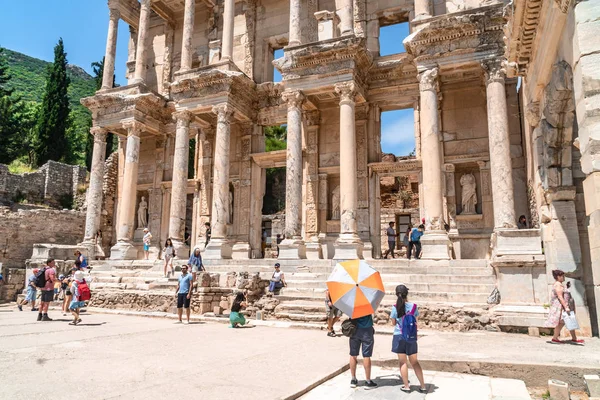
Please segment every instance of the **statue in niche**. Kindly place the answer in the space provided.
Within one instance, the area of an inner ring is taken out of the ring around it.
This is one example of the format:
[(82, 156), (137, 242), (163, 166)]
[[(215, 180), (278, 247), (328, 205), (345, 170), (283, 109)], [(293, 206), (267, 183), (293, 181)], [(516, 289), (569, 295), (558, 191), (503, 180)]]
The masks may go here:
[(233, 212), (234, 214), (233, 207), (233, 195), (232, 191), (229, 191), (229, 198), (228, 196), (229, 206), (228, 223), (231, 224), (233, 223)]
[(461, 215), (471, 215), (476, 214), (477, 195), (476, 192), (476, 180), (473, 174), (469, 173), (467, 174), (463, 174), (460, 179), (460, 183), (462, 187), (462, 210)]
[(142, 196), (140, 201), (139, 203), (137, 215), (138, 219), (138, 229), (146, 228), (147, 226), (147, 213), (148, 205), (146, 201), (144, 196)]
[(339, 185), (334, 188), (334, 189), (332, 193), (332, 214), (331, 219), (334, 220), (340, 220), (340, 187)]

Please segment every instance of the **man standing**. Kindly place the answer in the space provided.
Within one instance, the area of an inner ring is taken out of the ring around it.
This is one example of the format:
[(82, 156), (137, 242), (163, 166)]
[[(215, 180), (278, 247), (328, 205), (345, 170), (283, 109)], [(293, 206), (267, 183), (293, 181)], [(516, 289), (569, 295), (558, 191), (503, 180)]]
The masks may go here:
[(38, 316), (37, 321), (53, 321), (48, 315), (48, 309), (50, 304), (53, 300), (54, 296), (54, 283), (56, 279), (55, 260), (52, 258), (48, 258), (44, 270), (45, 285), (40, 288), (42, 289), (41, 296), (41, 304)]
[(26, 296), (24, 300), (21, 300), (18, 304), (18, 309), (23, 312), (23, 306), (31, 302), (31, 311), (39, 311), (35, 306), (37, 294), (37, 289), (35, 285), (35, 280), (36, 276), (40, 269), (36, 268), (32, 271), (33, 273), (27, 280)]
[(182, 274), (179, 278), (178, 284), (176, 292), (177, 298), (177, 310), (179, 319), (178, 323), (182, 323), (183, 308), (187, 309), (186, 310), (187, 323), (190, 324), (190, 305), (192, 289), (192, 275), (188, 273), (188, 268), (186, 264), (181, 267)]
[(388, 249), (385, 253), (383, 259), (387, 259), (388, 254), (392, 253), (391, 254), (392, 258), (396, 258), (394, 256), (394, 251), (396, 244), (396, 238), (398, 235), (394, 229), (394, 222), (390, 222), (388, 227), (386, 231), (388, 239)]
[(412, 252), (412, 248), (415, 247), (415, 259), (421, 259), (421, 246), (420, 239), (423, 234), (424, 230), (424, 225), (420, 224), (418, 228), (413, 228), (410, 234), (409, 248), (408, 253), (408, 259), (411, 259)]
[(357, 387), (358, 383), (356, 376), (356, 372), (359, 352), (362, 346), (363, 363), (366, 378), (365, 389), (368, 390), (377, 387), (377, 384), (371, 380), (371, 358), (374, 346), (374, 332), (372, 315), (369, 315), (353, 320), (356, 325), (356, 330), (353, 336), (349, 338), (350, 354), (350, 359), (349, 364), (352, 376), (351, 383), (351, 387), (353, 388)]

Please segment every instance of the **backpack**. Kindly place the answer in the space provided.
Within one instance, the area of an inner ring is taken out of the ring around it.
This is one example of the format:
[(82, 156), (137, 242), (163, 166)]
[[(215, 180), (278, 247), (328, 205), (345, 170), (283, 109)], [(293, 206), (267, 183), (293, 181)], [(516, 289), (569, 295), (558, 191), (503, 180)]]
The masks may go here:
[(410, 342), (417, 342), (417, 321), (414, 315), (416, 308), (416, 304), (413, 304), (412, 310), (407, 314), (404, 315), (399, 323), (401, 330), (401, 337), (403, 341)]
[(79, 301), (87, 301), (91, 299), (91, 292), (85, 280), (81, 281), (83, 282), (79, 282), (78, 281), (77, 286), (79, 293)]
[(347, 337), (351, 337), (355, 334), (357, 327), (355, 322), (351, 319), (348, 319), (343, 322), (341, 326), (342, 332), (343, 335)]
[(45, 273), (48, 267), (44, 267), (36, 274), (35, 278), (34, 283), (37, 288), (44, 288), (46, 284), (46, 278)]

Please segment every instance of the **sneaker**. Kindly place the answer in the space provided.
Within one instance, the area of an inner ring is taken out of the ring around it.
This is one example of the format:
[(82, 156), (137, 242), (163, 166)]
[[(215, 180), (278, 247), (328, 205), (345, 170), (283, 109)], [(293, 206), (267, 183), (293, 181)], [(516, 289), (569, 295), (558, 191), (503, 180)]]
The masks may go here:
[(37, 319), (37, 321), (42, 321), (43, 316), (41, 315), (43, 314), (39, 313)]
[(19, 305), (17, 306), (20, 311), (23, 311), (22, 305)]
[(358, 384), (358, 380), (355, 378), (354, 377), (351, 381), (350, 386), (352, 388), (356, 388)]
[(336, 337), (335, 333), (333, 331), (329, 331), (327, 334), (328, 337)]
[(371, 380), (367, 380), (365, 386), (365, 390), (369, 390), (378, 387), (378, 385), (374, 382)]
[(39, 309), (37, 308), (32, 308), (31, 311), (39, 311)]

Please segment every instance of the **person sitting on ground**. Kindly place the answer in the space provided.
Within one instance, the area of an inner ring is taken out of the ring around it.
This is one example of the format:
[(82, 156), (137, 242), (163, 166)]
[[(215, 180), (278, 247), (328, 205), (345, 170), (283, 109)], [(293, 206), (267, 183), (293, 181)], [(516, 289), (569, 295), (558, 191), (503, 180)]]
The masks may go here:
[(192, 253), (188, 261), (188, 264), (192, 271), (193, 281), (195, 282), (197, 277), (197, 273), (200, 272), (205, 271), (202, 260), (201, 253), (199, 248), (195, 248)]
[(269, 293), (273, 294), (276, 290), (280, 289), (285, 286), (287, 286), (283, 272), (281, 272), (279, 262), (274, 265), (275, 270), (270, 281), (269, 289)]
[(83, 254), (78, 250), (77, 249), (74, 254), (76, 258), (75, 261), (75, 267), (79, 270), (84, 270), (88, 269), (88, 265), (87, 260)]
[[(570, 286), (570, 282), (568, 282), (564, 288), (565, 275), (564, 271), (556, 269), (551, 272), (555, 280), (552, 290), (551, 301), (550, 307), (547, 319), (544, 326), (548, 328), (554, 328), (553, 338), (551, 339), (551, 343), (558, 344), (566, 343), (559, 339), (561, 331), (565, 324), (563, 317), (563, 311), (568, 314), (572, 311), (575, 312), (575, 304), (569, 290)], [(571, 330), (571, 343), (580, 345), (584, 344), (584, 340), (578, 339), (577, 338), (575, 330)]]
[(334, 306), (328, 289), (325, 292), (325, 299), (327, 322), (327, 332), (328, 330), (327, 336), (332, 337), (336, 337), (336, 332), (335, 334), (334, 327), (335, 323), (339, 320), (342, 315), (342, 311)]
[(353, 336), (349, 338), (350, 356), (349, 364), (352, 378), (350, 383), (351, 388), (356, 388), (358, 384), (356, 373), (359, 353), (362, 347), (363, 363), (365, 371), (365, 376), (366, 378), (365, 389), (368, 390), (379, 386), (371, 380), (371, 358), (374, 346), (374, 332), (372, 314), (352, 320), (353, 322), (357, 326)]
[(81, 292), (80, 287), (84, 282), (84, 275), (82, 271), (77, 271), (71, 284), (70, 290), (72, 294), (72, 299), (69, 305), (69, 309), (74, 319), (69, 325), (76, 325), (81, 322), (81, 318), (79, 318), (80, 309), (85, 307), (85, 301), (81, 300)]
[(143, 242), (144, 258), (145, 260), (149, 260), (149, 254), (152, 236), (148, 228), (144, 228), (143, 233), (144, 231)]
[(187, 309), (186, 310), (186, 315), (187, 323), (190, 324), (190, 312), (191, 314), (190, 306), (192, 290), (192, 275), (188, 273), (188, 266), (184, 264), (181, 268), (182, 275), (179, 278), (177, 287), (176, 292), (177, 300), (177, 304), (178, 322), (182, 323), (183, 308)]
[[(165, 246), (163, 250), (164, 260), (165, 260), (164, 267), (164, 277), (168, 277), (174, 273), (173, 262), (173, 258), (176, 256), (174, 247), (171, 239), (169, 238), (165, 241)], [(168, 265), (171, 268), (167, 274), (167, 269)]]
[(246, 298), (243, 292), (238, 292), (233, 302), (230, 313), (230, 328), (237, 328), (246, 325), (246, 320), (243, 314), (241, 313), (242, 309), (247, 308), (247, 303)]
[(397, 298), (396, 304), (392, 308), (390, 318), (394, 325), (394, 329), (392, 345), (392, 352), (398, 355), (400, 366), (400, 372), (403, 382), (402, 391), (410, 392), (408, 373), (407, 357), (420, 383), (420, 392), (426, 393), (426, 386), (424, 380), (423, 371), (417, 359), (418, 348), (416, 334), (416, 326), (415, 324), (414, 337), (408, 337), (408, 332), (403, 332), (403, 323), (407, 315), (412, 315), (416, 322), (419, 312), (416, 304), (407, 301), (408, 289), (405, 285), (398, 285), (395, 290)]
[(39, 269), (34, 267), (32, 273), (27, 280), (26, 297), (18, 302), (18, 309), (23, 312), (23, 306), (31, 302), (31, 311), (39, 311), (35, 306), (37, 293), (37, 289), (35, 285), (35, 280), (37, 273), (38, 275)]
[(517, 223), (518, 229), (529, 229), (529, 227), (525, 215), (521, 215), (518, 220), (518, 225)]

